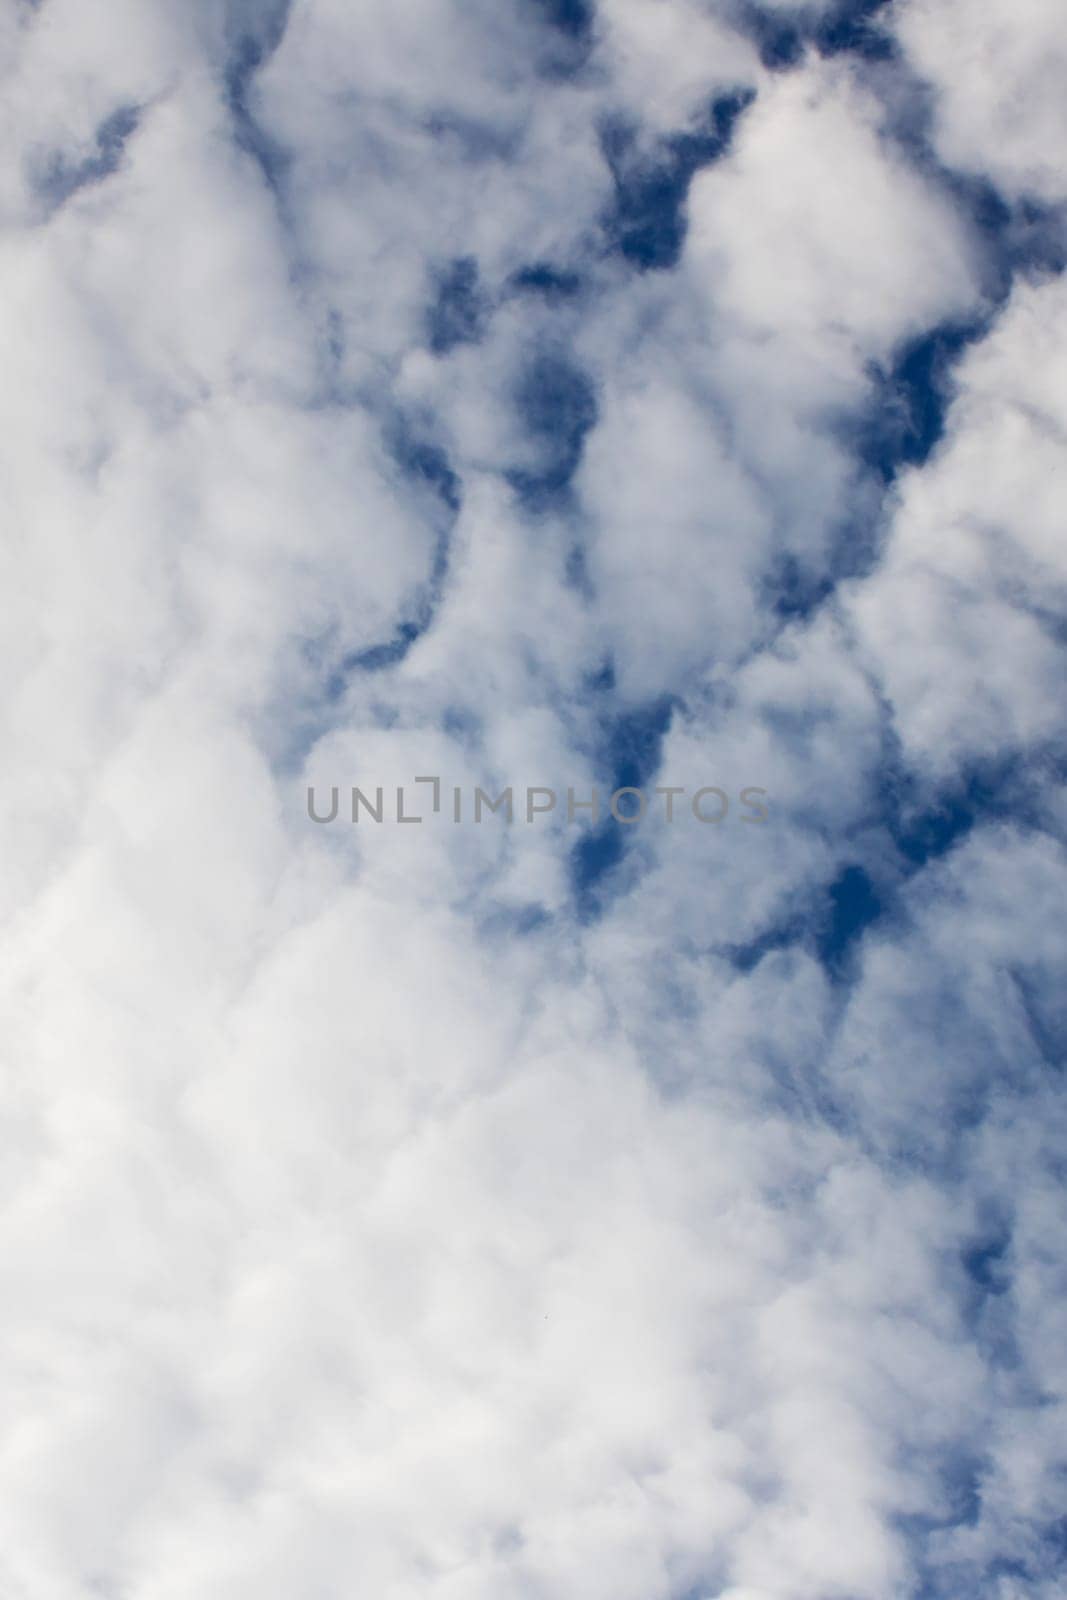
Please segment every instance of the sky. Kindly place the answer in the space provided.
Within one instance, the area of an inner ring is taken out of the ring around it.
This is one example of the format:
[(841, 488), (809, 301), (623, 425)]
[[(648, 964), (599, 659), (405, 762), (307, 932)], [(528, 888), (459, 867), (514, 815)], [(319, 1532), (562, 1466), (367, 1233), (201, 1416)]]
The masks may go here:
[[(17, 1600), (1055, 1600), (1067, 1593), (1067, 726), (1063, 694), (1067, 624), (1067, 16), (1060, 0), (5, 0), (0, 10), (0, 831), (0, 1302), (0, 1596)], [(475, 790), (515, 803), (474, 820)]]

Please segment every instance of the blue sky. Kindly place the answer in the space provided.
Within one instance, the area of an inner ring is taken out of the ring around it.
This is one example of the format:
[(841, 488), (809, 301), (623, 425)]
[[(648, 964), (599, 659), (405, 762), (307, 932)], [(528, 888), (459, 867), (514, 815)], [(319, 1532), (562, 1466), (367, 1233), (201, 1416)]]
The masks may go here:
[[(20, 1600), (572, 1600), (1058, 1600), (1067, 1579), (1067, 976), (1064, 649), (1067, 638), (1067, 21), (1055, 0), (409, 0), (386, 9), (337, 0), (19, 0), (0, 19), (5, 664), (2, 906), (4, 1427), (0, 1439), (0, 1590)], [(345, 821), (349, 787), (407, 791), (424, 823)], [(521, 817), (527, 787), (601, 794), (601, 815)], [(685, 792), (673, 823), (660, 802), (632, 824), (606, 810), (617, 788)], [(509, 787), (518, 815), (472, 822), (473, 793)], [(336, 825), (308, 819), (307, 788), (345, 795)], [(729, 800), (721, 825), (697, 820), (688, 799), (703, 788)], [(742, 790), (767, 796), (767, 822), (747, 827)], [(441, 778), (439, 814), (414, 779)]]

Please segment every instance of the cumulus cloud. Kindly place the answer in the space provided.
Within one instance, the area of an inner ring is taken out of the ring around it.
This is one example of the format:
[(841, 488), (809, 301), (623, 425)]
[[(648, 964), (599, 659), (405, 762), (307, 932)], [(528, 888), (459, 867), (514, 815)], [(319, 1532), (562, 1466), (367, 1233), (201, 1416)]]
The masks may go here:
[(934, 126), (938, 151), (949, 164), (991, 177), (1006, 193), (1062, 202), (1064, 198), (1062, 151), (1067, 135), (1067, 113), (1060, 87), (1067, 62), (1067, 29), (1061, 9), (1047, 0), (1027, 0), (1022, 6), (997, 0), (976, 13), (958, 0), (942, 5), (926, 0), (902, 0), (894, 15), (895, 30), (916, 66), (936, 92)]
[(883, 564), (869, 582), (857, 587), (852, 600), (861, 638), (873, 647), (901, 738), (917, 759), (942, 775), (969, 761), (1056, 741), (1063, 735), (1056, 700), (1062, 665), (1060, 628), (1064, 597), (1063, 554), (1056, 530), (1067, 402), (1062, 378), (1067, 319), (1062, 279), (1020, 284), (990, 332), (960, 363), (945, 437), (934, 460), (902, 481)]
[[(105, 8), (47, 0), (11, 6), (0, 23), (3, 567), (0, 989), (4, 1011), (2, 1590), (19, 1600), (279, 1600), (322, 1595), (537, 1600), (1055, 1600), (1064, 1568), (1064, 1256), (1064, 566), (1058, 521), (1067, 434), (1059, 13), (921, 4), (540, 0), (361, 8), (330, 0), (128, 0)], [(619, 822), (608, 797), (640, 789), (647, 815)], [(515, 805), (474, 820), (474, 791)], [(527, 789), (559, 799), (527, 822)]]

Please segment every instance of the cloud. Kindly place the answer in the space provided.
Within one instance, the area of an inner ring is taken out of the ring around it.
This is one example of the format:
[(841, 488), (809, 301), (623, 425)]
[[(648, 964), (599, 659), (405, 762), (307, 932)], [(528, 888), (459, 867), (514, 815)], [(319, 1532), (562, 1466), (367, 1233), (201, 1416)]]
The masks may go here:
[[(0, 1269), (6, 1313), (2, 1589), (21, 1600), (242, 1600), (350, 1593), (446, 1600), (946, 1600), (961, 1593), (1054, 1600), (1063, 1560), (1063, 1221), (1064, 577), (1058, 519), (1065, 432), (1063, 255), (1055, 15), (1034, 4), (1022, 23), (919, 5), (425, 3), (379, 12), (326, 0), (82, 7), (46, 0), (0, 22), (6, 114), (1, 173), (2, 471), (11, 506), (3, 559), (0, 983), (6, 1028)], [(606, 811), (615, 788), (642, 789), (648, 814), (631, 826)], [(474, 792), (511, 789), (518, 811), (473, 821)], [(561, 802), (527, 823), (525, 789), (554, 788)], [(382, 810), (352, 820), (353, 786)], [(597, 786), (601, 815), (566, 813)]]
[(898, 9), (895, 28), (908, 54), (935, 92), (935, 137), (939, 152), (948, 165), (989, 175), (1006, 193), (1062, 202), (1065, 193), (1059, 153), (1067, 136), (1067, 118), (1059, 88), (1067, 45), (1060, 12), (1046, 0), (1029, 0), (1021, 9), (998, 1), (975, 16), (957, 0), (943, 7), (926, 0), (908, 0)]
[[(883, 565), (851, 598), (862, 641), (871, 641), (904, 745), (924, 767), (941, 776), (965, 763), (1008, 750), (1058, 742), (1062, 731), (1054, 703), (1062, 642), (1056, 619), (1062, 613), (1064, 576), (1053, 528), (1062, 447), (1065, 397), (1057, 363), (1067, 327), (1062, 279), (1019, 285), (988, 337), (959, 363), (945, 437), (928, 468), (903, 480)], [(921, 640), (921, 664), (907, 636)]]

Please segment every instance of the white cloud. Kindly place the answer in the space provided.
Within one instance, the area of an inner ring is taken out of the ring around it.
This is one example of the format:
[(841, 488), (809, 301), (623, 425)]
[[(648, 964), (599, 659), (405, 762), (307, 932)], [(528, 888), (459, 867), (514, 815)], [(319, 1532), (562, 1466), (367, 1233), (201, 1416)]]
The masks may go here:
[[(363, 8), (301, 0), (247, 87), (242, 142), (226, 86), (237, 42), (281, 15), (259, 4), (88, 8), (51, 1), (0, 23), (8, 121), (0, 186), (1, 468), (13, 509), (3, 546), (3, 871), (0, 1273), (5, 1309), (0, 1586), (18, 1600), (243, 1600), (351, 1593), (446, 1600), (830, 1600), (973, 1592), (1012, 1562), (1019, 1595), (1049, 1600), (1064, 1399), (1061, 1107), (1063, 811), (1046, 763), (1061, 734), (1062, 284), (1024, 280), (960, 363), (941, 445), (882, 499), (854, 446), (879, 366), (932, 324), (983, 312), (981, 251), (961, 211), (885, 132), (877, 75), (842, 57), (766, 74), (722, 6), (603, 4), (585, 67), (569, 72), (546, 5)], [(732, 803), (723, 826), (648, 818), (584, 900), (574, 884), (577, 825), (450, 821), (451, 788), (610, 787), (634, 754), (618, 731), (662, 695), (676, 705), (646, 785), (722, 786)], [(1000, 87), (941, 67), (940, 23), (913, 5), (898, 23), (912, 60), (937, 80), (941, 155), (1017, 188), (1051, 192), (1030, 145), (1064, 143), (1041, 101), (996, 151), (952, 132), (957, 95), (999, 127)], [(676, 263), (638, 268), (612, 245), (604, 118), (634, 121), (647, 216), (690, 224)], [(904, 817), (1010, 755), (1027, 811), (960, 831), (940, 860), (898, 849)], [(393, 790), (439, 774), (444, 811), (418, 825), (310, 821), (306, 786)], [(728, 154), (681, 190), (651, 180), (718, 93), (754, 86)], [(433, 346), (430, 303), (456, 258), (477, 262), (477, 326)], [(831, 885), (862, 864), (885, 911), (833, 961)], [(141, 117), (98, 166), (102, 123), (132, 105)], [(768, 790), (768, 823), (742, 821), (743, 787)], [(846, 542), (882, 553), (839, 584)], [(791, 561), (807, 587), (792, 609), (781, 601)]]
[(1050, 202), (1064, 198), (1063, 150), (1067, 137), (1067, 112), (1061, 87), (1067, 65), (1067, 22), (1056, 0), (993, 0), (976, 11), (963, 0), (902, 0), (894, 9), (894, 28), (919, 71), (935, 88), (935, 136), (938, 152), (948, 165), (988, 175), (1010, 195), (1034, 195)]
[(957, 217), (878, 133), (882, 110), (849, 66), (835, 59), (771, 80), (742, 126), (734, 159), (699, 176), (694, 184), (692, 253), (720, 315), (759, 339), (791, 341), (813, 367), (851, 366), (887, 354), (894, 343), (974, 301), (975, 289), (967, 242)]
[(1057, 702), (1063, 661), (1055, 626), (1065, 595), (1059, 508), (1067, 430), (1067, 397), (1061, 376), (1067, 325), (1067, 301), (1062, 280), (1019, 285), (987, 338), (964, 357), (955, 380), (958, 391), (948, 414), (946, 438), (925, 470), (905, 475), (881, 567), (851, 596), (851, 609), (894, 711), (895, 724), (910, 755), (942, 777), (964, 762), (1056, 738), (1061, 728)]

